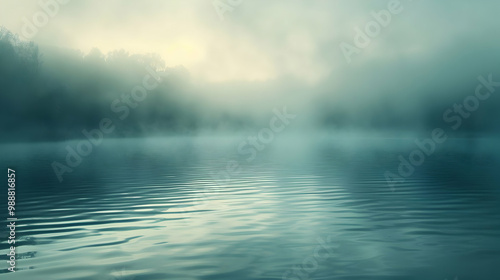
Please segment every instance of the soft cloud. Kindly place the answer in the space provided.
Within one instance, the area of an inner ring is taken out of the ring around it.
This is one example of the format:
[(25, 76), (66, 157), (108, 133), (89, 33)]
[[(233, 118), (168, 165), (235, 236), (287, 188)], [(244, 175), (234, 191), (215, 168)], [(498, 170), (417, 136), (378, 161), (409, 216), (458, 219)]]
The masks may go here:
[[(263, 81), (289, 75), (306, 82), (315, 82), (329, 78), (334, 72), (347, 67), (339, 46), (340, 42), (352, 43), (355, 27), (363, 27), (368, 21), (373, 20), (371, 12), (386, 8), (389, 0), (365, 1), (305, 1), (301, 0), (285, 1), (244, 1), (232, 11), (225, 14), (225, 21), (220, 20), (210, 0), (173, 1), (150, 0), (146, 1), (105, 1), (92, 0), (88, 1), (72, 1), (60, 7), (59, 13), (45, 26), (39, 30), (34, 39), (37, 43), (77, 49), (87, 52), (96, 47), (105, 53), (117, 49), (124, 49), (132, 53), (159, 53), (170, 66), (183, 65), (194, 75), (208, 81), (247, 80)], [(456, 1), (452, 3), (402, 0), (403, 12), (393, 18), (391, 23), (359, 57), (353, 58), (360, 64), (379, 58), (392, 60), (404, 57), (428, 57), (444, 46), (449, 47), (454, 41), (473, 36), (478, 30), (491, 31), (492, 22), (496, 22), (494, 12), (498, 7), (497, 1), (482, 1), (481, 5), (467, 1)], [(22, 18), (31, 18), (36, 11), (41, 9), (37, 1), (15, 1), (1, 0), (1, 23), (11, 30), (20, 33), (24, 24)], [(491, 43), (499, 44), (497, 39), (485, 38)], [(466, 22), (475, 22), (474, 29)]]

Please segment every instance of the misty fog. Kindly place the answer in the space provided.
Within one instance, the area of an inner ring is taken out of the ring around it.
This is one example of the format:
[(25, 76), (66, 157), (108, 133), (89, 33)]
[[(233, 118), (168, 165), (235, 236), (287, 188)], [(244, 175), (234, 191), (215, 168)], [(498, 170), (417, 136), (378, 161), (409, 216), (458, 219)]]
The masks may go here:
[[(332, 74), (333, 78), (310, 84), (288, 77), (265, 81), (249, 82), (245, 81), (211, 82), (195, 80), (183, 66), (166, 67), (167, 63), (156, 54), (142, 55), (131, 54), (123, 49), (104, 54), (98, 48), (86, 53), (76, 50), (39, 46), (34, 43), (21, 40), (4, 27), (0, 34), (0, 72), (2, 115), (2, 129), (10, 128), (10, 132), (1, 136), (4, 141), (14, 141), (28, 138), (32, 140), (63, 140), (83, 137), (80, 130), (97, 127), (101, 118), (111, 117), (117, 126), (114, 137), (130, 136), (165, 135), (176, 133), (226, 132), (260, 128), (266, 125), (274, 109), (286, 107), (289, 112), (298, 115), (296, 129), (308, 131), (381, 131), (396, 135), (407, 133), (424, 133), (437, 127), (450, 126), (443, 119), (443, 113), (457, 103), (461, 104), (466, 96), (473, 94), (481, 73), (485, 78), (492, 74), (495, 82), (498, 73), (493, 46), (481, 46), (492, 50), (490, 54), (484, 56), (484, 61), (468, 62), (481, 42), (471, 42), (459, 45), (465, 50), (450, 52), (446, 50), (432, 59), (416, 59), (401, 57), (397, 59), (374, 59), (362, 67), (354, 66), (346, 71)], [(467, 119), (455, 134), (460, 135), (498, 133), (499, 128), (494, 118), (500, 99), (494, 97), (480, 104), (480, 109)], [(123, 96), (130, 96), (133, 89), (142, 84), (145, 76), (153, 72), (162, 77), (158, 87), (148, 92), (144, 100), (124, 102)], [(124, 106), (129, 107), (118, 112), (113, 111)]]

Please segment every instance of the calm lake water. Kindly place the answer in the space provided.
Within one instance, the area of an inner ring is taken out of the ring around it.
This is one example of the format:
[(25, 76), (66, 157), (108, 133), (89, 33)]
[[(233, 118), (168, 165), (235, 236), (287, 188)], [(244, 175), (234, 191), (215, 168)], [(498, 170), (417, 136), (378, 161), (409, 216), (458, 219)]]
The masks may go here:
[[(8, 274), (6, 262), (1, 265), (0, 278), (56, 280), (85, 279), (108, 280), (221, 279), (437, 279), (500, 279), (500, 161), (497, 140), (450, 140), (424, 161), (407, 180), (391, 189), (383, 176), (387, 170), (397, 173), (400, 153), (406, 157), (415, 147), (412, 139), (357, 139), (277, 140), (258, 153), (256, 159), (248, 162), (248, 155), (240, 155), (237, 147), (243, 138), (186, 137), (141, 140), (107, 140), (91, 152), (73, 172), (64, 174), (64, 181), (60, 184), (51, 167), (53, 161), (65, 162), (65, 145), (75, 146), (77, 142), (1, 145), (0, 168), (15, 168), (17, 176), (17, 272)], [(1, 231), (1, 250), (5, 261), (7, 232), (3, 224)], [(237, 163), (240, 170), (225, 176), (222, 172), (231, 171)], [(5, 224), (7, 209), (2, 209)], [(7, 201), (4, 190), (0, 199)]]

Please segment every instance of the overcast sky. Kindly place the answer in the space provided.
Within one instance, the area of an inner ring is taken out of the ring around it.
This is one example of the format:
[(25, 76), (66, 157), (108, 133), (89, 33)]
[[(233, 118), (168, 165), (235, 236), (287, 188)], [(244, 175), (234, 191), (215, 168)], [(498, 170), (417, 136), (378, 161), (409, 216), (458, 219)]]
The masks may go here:
[[(333, 79), (348, 67), (360, 67), (376, 58), (388, 62), (405, 59), (418, 60), (422, 58), (428, 60), (447, 52), (471, 47), (480, 37), (484, 42), (467, 51), (476, 51), (479, 55), (490, 46), (498, 46), (498, 1), (457, 1), (401, 0), (402, 12), (392, 16), (390, 24), (382, 30), (362, 52), (352, 56), (352, 63), (348, 64), (339, 46), (342, 41), (352, 45), (356, 27), (363, 28), (373, 17), (370, 12), (388, 8), (389, 0), (364, 1), (244, 0), (231, 11), (224, 13), (224, 21), (219, 16), (211, 0), (162, 1), (158, 0), (134, 1), (107, 0), (90, 0), (86, 1), (73, 1), (61, 6), (59, 12), (31, 38), (39, 44), (78, 49), (87, 52), (96, 47), (105, 53), (118, 49), (124, 49), (132, 53), (159, 53), (169, 66), (184, 65), (194, 76), (210, 81), (245, 80), (266, 80), (288, 75), (311, 84), (326, 79)], [(0, 24), (21, 35), (25, 24), (23, 17), (33, 22), (33, 16), (42, 9), (38, 1), (20, 0), (14, 1), (0, 0)]]

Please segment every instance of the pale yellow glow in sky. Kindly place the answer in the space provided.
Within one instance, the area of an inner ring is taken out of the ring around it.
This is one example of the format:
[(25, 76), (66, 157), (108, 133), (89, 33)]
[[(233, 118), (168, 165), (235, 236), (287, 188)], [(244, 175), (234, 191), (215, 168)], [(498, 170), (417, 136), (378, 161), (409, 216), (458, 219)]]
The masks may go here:
[[(231, 80), (263, 81), (286, 75), (309, 81), (313, 81), (325, 76), (329, 71), (324, 62), (315, 58), (315, 38), (307, 33), (319, 28), (315, 25), (315, 18), (299, 8), (283, 15), (289, 17), (289, 22), (276, 18), (273, 14), (283, 8), (268, 5), (263, 11), (260, 5), (243, 4), (226, 13), (225, 21), (220, 19), (211, 1), (196, 0), (190, 1), (122, 1), (116, 0), (102, 1), (90, 0), (88, 1), (70, 1), (66, 4), (59, 4), (53, 16), (49, 16), (48, 23), (39, 27), (32, 39), (39, 44), (80, 50), (87, 54), (94, 47), (105, 53), (122, 48), (130, 53), (158, 53), (165, 61), (167, 66), (172, 67), (182, 65), (195, 77), (212, 82), (221, 82)], [(22, 35), (26, 28), (26, 19), (33, 23), (33, 17), (44, 10), (38, 1), (21, 0), (17, 1), (0, 0), (1, 9), (0, 13), (1, 23), (10, 30)], [(305, 17), (310, 17), (311, 23), (309, 27), (293, 28), (293, 21)], [(251, 15), (257, 8), (260, 12), (258, 18)]]

